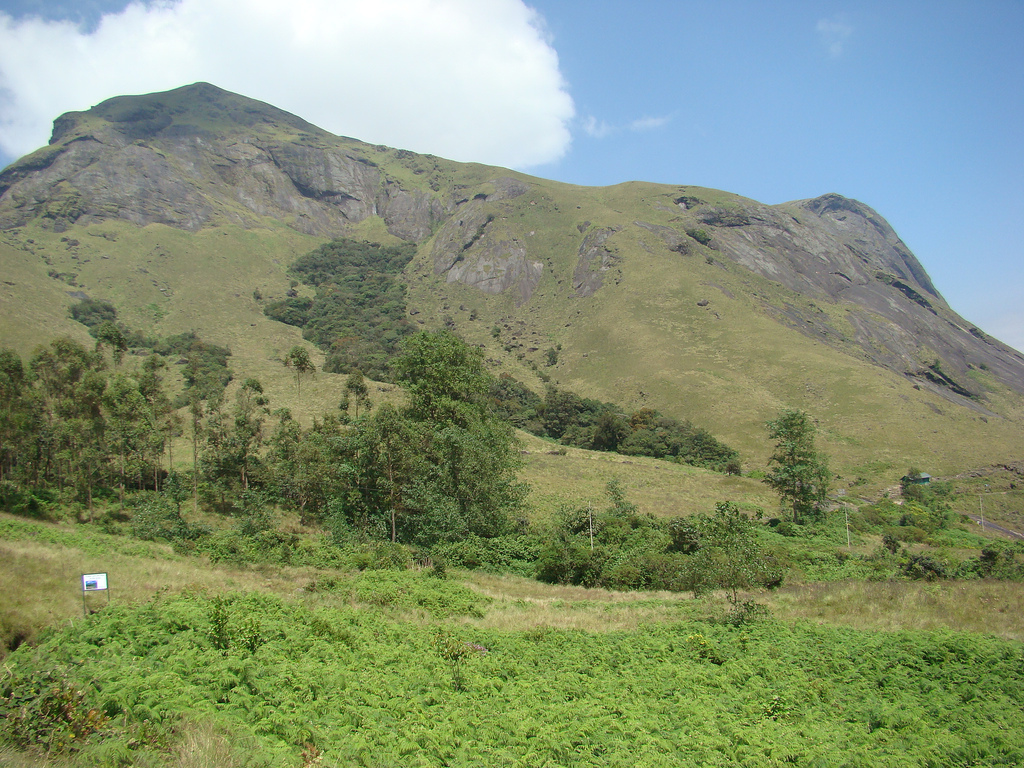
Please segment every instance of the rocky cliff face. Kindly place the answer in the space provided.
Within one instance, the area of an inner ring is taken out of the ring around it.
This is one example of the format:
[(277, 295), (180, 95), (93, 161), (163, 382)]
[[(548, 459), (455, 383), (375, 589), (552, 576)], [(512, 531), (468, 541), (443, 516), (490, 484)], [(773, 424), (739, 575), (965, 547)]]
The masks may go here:
[(390, 232), (404, 239), (417, 241), (427, 237), (446, 213), (438, 198), (384, 176), (371, 158), (375, 150), (358, 142), (341, 140), (273, 107), (228, 93), (204, 83), (163, 94), (111, 99), (86, 112), (67, 114), (57, 119), (50, 145), (6, 169), (0, 177), (0, 228), (11, 229), (43, 216), (57, 230), (108, 218), (125, 219), (140, 226), (158, 223), (193, 231), (220, 221), (255, 227), (265, 217), (283, 220), (302, 232), (327, 236), (341, 235), (348, 226), (375, 215), (383, 218)]
[(31, 224), (58, 232), (110, 219), (126, 220), (138, 226), (157, 223), (192, 232), (224, 224), (258, 229), (274, 219), (304, 233), (326, 238), (343, 235), (371, 217), (378, 217), (392, 236), (419, 244), (437, 279), (509, 297), (516, 307), (529, 304), (546, 278), (554, 282), (560, 301), (587, 301), (604, 290), (610, 276), (629, 282), (631, 265), (616, 244), (631, 238), (656, 243), (663, 256), (728, 260), (799, 295), (846, 310), (842, 323), (832, 314), (765, 297), (762, 312), (803, 334), (916, 380), (920, 386), (973, 409), (985, 411), (985, 392), (969, 373), (983, 369), (1008, 388), (1024, 394), (1024, 358), (951, 312), (919, 263), (885, 221), (866, 205), (833, 194), (771, 207), (715, 190), (665, 187), (608, 206), (602, 190), (559, 186), (558, 199), (576, 204), (560, 207), (554, 201), (553, 183), (494, 168), (456, 163), (334, 136), (281, 110), (202, 83), (161, 94), (111, 99), (90, 110), (58, 117), (50, 145), (20, 160), (0, 174), (0, 229), (13, 231)]
[[(833, 193), (771, 207), (740, 199), (723, 204), (707, 202), (691, 194), (676, 199), (688, 228), (716, 252), (795, 292), (829, 302), (846, 304), (853, 333), (844, 332), (822, 315), (783, 306), (767, 308), (770, 313), (801, 332), (832, 344), (853, 342), (870, 361), (917, 379), (921, 385), (975, 408), (983, 390), (968, 375), (973, 368), (989, 369), (1016, 392), (1024, 393), (1024, 360), (1018, 352), (990, 337), (952, 312), (935, 288), (923, 267), (884, 219), (865, 204)], [(686, 249), (692, 244), (682, 244), (678, 228), (657, 228), (669, 248)], [(932, 357), (924, 360), (921, 350), (929, 350)]]

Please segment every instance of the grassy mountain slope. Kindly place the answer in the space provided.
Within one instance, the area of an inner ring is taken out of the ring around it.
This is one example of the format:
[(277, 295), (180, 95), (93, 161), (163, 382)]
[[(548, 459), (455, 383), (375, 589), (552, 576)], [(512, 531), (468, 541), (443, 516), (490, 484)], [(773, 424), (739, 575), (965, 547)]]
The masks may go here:
[[(418, 243), (418, 255), (406, 270), (411, 320), (425, 327), (451, 326), (485, 351), (492, 371), (508, 371), (540, 391), (544, 376), (567, 388), (633, 409), (647, 405), (699, 424), (742, 452), (747, 470), (762, 468), (767, 454), (763, 424), (785, 406), (805, 409), (816, 419), (842, 485), (880, 489), (915, 464), (937, 476), (1018, 459), (1024, 452), (1024, 358), (953, 314), (888, 224), (866, 206), (833, 195), (773, 207), (717, 190), (633, 182), (606, 188), (582, 188), (481, 165), (463, 164), (332, 136), (275, 108), (202, 84), (162, 94), (119, 98), (57, 120), (53, 142), (0, 173), (0, 317), (6, 342), (24, 354), (58, 332), (86, 337), (66, 311), (81, 294), (112, 301), (127, 324), (161, 336), (195, 328), (205, 339), (231, 347), (235, 371), (262, 379), (274, 404), (287, 404), (306, 418), (335, 406), (343, 380), (321, 372), (299, 397), (281, 358), (300, 338), (298, 330), (264, 318), (261, 304), (285, 296), (288, 264), (332, 236)], [(557, 364), (547, 366), (547, 350), (557, 349)]]

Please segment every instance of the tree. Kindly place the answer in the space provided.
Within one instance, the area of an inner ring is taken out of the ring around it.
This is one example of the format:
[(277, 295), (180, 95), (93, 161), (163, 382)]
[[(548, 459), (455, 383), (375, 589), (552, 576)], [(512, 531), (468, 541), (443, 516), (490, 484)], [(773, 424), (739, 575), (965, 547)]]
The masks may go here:
[(815, 448), (815, 427), (809, 416), (805, 412), (797, 410), (785, 410), (777, 418), (766, 425), (771, 439), (776, 441), (775, 447), (769, 459), (769, 470), (763, 481), (779, 494), (782, 502), (792, 508), (794, 522), (799, 523), (803, 517), (819, 511), (827, 496), (830, 476), (827, 457)]
[(311, 375), (315, 374), (316, 368), (312, 361), (306, 348), (300, 345), (296, 345), (289, 351), (284, 360), (285, 367), (291, 368), (295, 373), (297, 389), (301, 395), (301, 380), (304, 375)]
[(236, 393), (236, 401), (234, 411), (234, 428), (230, 444), (234, 454), (234, 460), (243, 492), (249, 489), (251, 471), (254, 463), (258, 461), (258, 454), (264, 438), (263, 428), (265, 415), (269, 415), (268, 400), (259, 381), (253, 378), (247, 378)]
[(123, 508), (126, 485), (129, 477), (134, 478), (141, 487), (147, 458), (150, 454), (149, 445), (156, 430), (153, 417), (146, 399), (140, 391), (136, 381), (123, 374), (118, 374), (110, 379), (104, 395), (104, 406), (107, 419), (106, 428), (106, 438), (108, 450), (113, 453), (117, 469), (119, 500)]
[(274, 413), (280, 422), (268, 441), (269, 450), (266, 458), (273, 482), (282, 501), (293, 507), (298, 512), (301, 524), (324, 520), (331, 499), (344, 498), (354, 483), (354, 473), (338, 418), (327, 417), (320, 421), (315, 420), (311, 429), (304, 432), (286, 408)]
[(369, 505), (387, 510), (389, 517), (391, 542), (397, 542), (399, 524), (407, 522), (404, 518), (415, 510), (416, 506), (412, 501), (427, 472), (423, 459), (422, 447), (424, 438), (422, 427), (405, 417), (389, 404), (385, 404), (365, 425), (360, 432), (361, 444), (359, 452), (363, 473), (366, 478), (364, 489), (369, 497)]
[(414, 418), (427, 421), (463, 421), (474, 413), (481, 414), (484, 410), (484, 397), (489, 388), (490, 378), (484, 368), (482, 350), (469, 346), (451, 331), (442, 330), (433, 333), (422, 331), (406, 339), (402, 345), (402, 350), (392, 365), (400, 380), (407, 386), (410, 396), (409, 412)]
[(690, 574), (690, 587), (696, 594), (708, 588), (719, 588), (727, 591), (729, 601), (736, 607), (739, 603), (739, 590), (754, 587), (774, 587), (781, 583), (782, 571), (771, 552), (758, 543), (756, 525), (731, 502), (718, 502), (713, 515), (698, 515), (692, 530), (696, 537), (696, 550)]
[(253, 378), (247, 378), (236, 392), (234, 405), (230, 413), (224, 411), (219, 400), (208, 401), (206, 409), (206, 423), (203, 432), (205, 448), (201, 458), (203, 476), (219, 491), (221, 508), (227, 508), (228, 493), (247, 491), (252, 484), (253, 477), (262, 464), (260, 453), (264, 438), (264, 420), (269, 413), (268, 400), (259, 381)]
[(35, 376), (44, 405), (40, 439), (46, 444), (47, 462), (52, 462), (59, 491), (70, 487), (91, 512), (94, 488), (104, 455), (103, 436), (105, 425), (102, 409), (102, 399), (106, 384), (102, 355), (87, 350), (69, 337), (52, 340), (49, 346), (38, 348), (30, 363), (30, 369)]
[(411, 540), (423, 543), (451, 540), (470, 533), (491, 537), (506, 531), (509, 512), (521, 505), (526, 489), (515, 479), (520, 459), (512, 426), (492, 416), (485, 400), (491, 381), (484, 368), (482, 354), (449, 331), (421, 332), (409, 338), (393, 365), (410, 392), (409, 405), (401, 411), (378, 412), (366, 429), (367, 436), (377, 447), (378, 473), (382, 473), (388, 507), (394, 512), (393, 537), (403, 528)]
[(112, 351), (114, 364), (119, 367), (128, 348), (127, 339), (119, 326), (115, 323), (109, 320), (101, 323), (90, 330), (96, 338), (95, 348), (97, 353), (101, 353), (104, 345), (108, 345)]
[(549, 386), (547, 390), (542, 409), (543, 426), (547, 435), (555, 439), (559, 439), (573, 426), (580, 422), (580, 415), (587, 410), (587, 406), (581, 398), (574, 393)]
[(363, 374), (359, 369), (355, 369), (348, 375), (344, 391), (345, 393), (342, 402), (343, 410), (347, 411), (350, 404), (354, 402), (355, 408), (355, 418), (359, 419), (359, 410), (361, 405), (368, 410), (371, 406), (371, 401), (369, 395), (369, 388)]
[(181, 429), (183, 422), (182, 416), (176, 411), (163, 387), (162, 377), (158, 375), (158, 371), (164, 368), (166, 364), (161, 356), (152, 354), (143, 362), (142, 371), (138, 378), (138, 389), (148, 403), (154, 427), (148, 447), (151, 454), (154, 477), (154, 490), (160, 490), (161, 459), (163, 452), (167, 450), (168, 472), (173, 471), (173, 438), (182, 434)]
[(5, 348), (0, 348), (0, 481), (6, 479), (27, 457), (25, 455), (32, 429), (30, 402), (28, 398), (29, 384), (25, 368), (21, 359), (15, 351)]
[(199, 446), (202, 436), (204, 409), (204, 404), (198, 388), (193, 388), (189, 393), (188, 403), (191, 428), (192, 458), (192, 480), (193, 512), (198, 513), (199, 460)]
[(629, 426), (623, 418), (609, 410), (601, 411), (595, 426), (592, 446), (594, 450), (603, 451), (616, 451), (621, 443), (629, 436), (630, 432)]

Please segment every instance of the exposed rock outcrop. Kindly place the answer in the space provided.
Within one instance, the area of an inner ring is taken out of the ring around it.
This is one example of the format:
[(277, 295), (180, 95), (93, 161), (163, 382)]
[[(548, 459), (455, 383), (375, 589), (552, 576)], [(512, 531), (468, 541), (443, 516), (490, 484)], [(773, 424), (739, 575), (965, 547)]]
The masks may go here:
[(579, 248), (577, 261), (573, 276), (573, 284), (574, 296), (585, 297), (591, 296), (602, 286), (606, 272), (619, 262), (619, 257), (605, 246), (607, 240), (615, 233), (616, 229), (595, 228), (586, 235)]
[[(261, 217), (280, 219), (306, 234), (337, 236), (370, 216), (381, 216), (391, 234), (414, 243), (428, 238), (447, 212), (437, 195), (418, 189), (410, 190), (380, 171), (372, 158), (373, 148), (351, 140), (341, 140), (281, 110), (200, 83), (165, 94), (111, 99), (84, 113), (67, 113), (56, 120), (51, 145), (19, 161), (0, 174), (0, 228), (18, 227), (41, 215), (52, 218), (56, 229), (80, 220), (83, 224), (108, 218), (122, 218), (140, 226), (155, 222), (193, 231), (219, 220), (255, 227)], [(282, 134), (282, 128), (295, 132), (292, 141)]]
[(475, 287), (489, 294), (495, 294), (512, 291), (518, 305), (527, 302), (538, 285), (543, 272), (543, 263), (529, 260), (526, 248), (522, 241), (495, 221), (497, 215), (484, 204), (493, 198), (489, 195), (485, 201), (473, 201), (461, 207), (458, 212), (436, 235), (432, 253), (435, 274), (444, 275), (447, 282), (458, 282)]

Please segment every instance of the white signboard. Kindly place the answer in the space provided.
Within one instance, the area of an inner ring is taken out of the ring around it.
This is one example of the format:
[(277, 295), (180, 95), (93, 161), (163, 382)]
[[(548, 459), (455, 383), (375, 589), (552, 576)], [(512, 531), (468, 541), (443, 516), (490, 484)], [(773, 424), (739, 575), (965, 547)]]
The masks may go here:
[(96, 573), (94, 574), (83, 574), (82, 578), (83, 592), (100, 591), (108, 590), (107, 581), (107, 573)]

